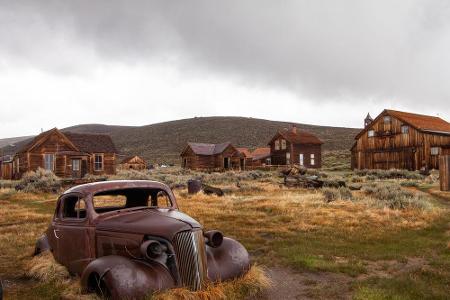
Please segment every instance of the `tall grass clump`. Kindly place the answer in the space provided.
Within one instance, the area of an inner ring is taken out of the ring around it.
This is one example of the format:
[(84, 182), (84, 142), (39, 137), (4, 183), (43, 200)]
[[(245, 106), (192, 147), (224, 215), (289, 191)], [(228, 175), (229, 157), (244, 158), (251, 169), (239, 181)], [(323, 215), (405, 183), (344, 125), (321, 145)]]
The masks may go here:
[(46, 170), (42, 168), (39, 168), (35, 171), (30, 171), (24, 174), (20, 182), (16, 185), (16, 189), (31, 193), (38, 192), (58, 192), (61, 188), (61, 182), (60, 178), (55, 175), (52, 171)]
[(372, 185), (366, 186), (362, 189), (366, 195), (371, 197), (376, 200), (378, 205), (389, 208), (394, 209), (406, 209), (410, 208), (423, 210), (433, 208), (427, 197), (421, 194), (413, 192), (408, 190), (402, 189), (400, 185), (396, 184), (384, 184), (382, 185)]
[(322, 188), (322, 190), (321, 191), (324, 197), (326, 202), (328, 203), (339, 200), (352, 200), (353, 198), (352, 192), (346, 187), (341, 187), (337, 189), (333, 188)]

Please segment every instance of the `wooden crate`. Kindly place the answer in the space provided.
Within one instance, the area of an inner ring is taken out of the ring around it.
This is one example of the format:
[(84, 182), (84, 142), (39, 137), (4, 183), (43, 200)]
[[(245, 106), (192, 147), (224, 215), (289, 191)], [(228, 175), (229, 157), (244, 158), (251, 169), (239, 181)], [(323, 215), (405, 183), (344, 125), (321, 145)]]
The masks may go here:
[(450, 155), (441, 155), (440, 159), (440, 163), (439, 167), (440, 171), (440, 187), (441, 191), (450, 191)]

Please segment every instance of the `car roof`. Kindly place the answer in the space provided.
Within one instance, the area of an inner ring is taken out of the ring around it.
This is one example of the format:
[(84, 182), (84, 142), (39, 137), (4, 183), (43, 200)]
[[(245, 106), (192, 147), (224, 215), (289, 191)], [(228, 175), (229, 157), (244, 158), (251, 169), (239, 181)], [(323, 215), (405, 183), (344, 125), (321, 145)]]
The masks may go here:
[(147, 180), (116, 180), (112, 181), (107, 181), (91, 183), (79, 185), (66, 190), (63, 194), (73, 193), (90, 194), (95, 194), (103, 192), (116, 190), (127, 189), (160, 189), (170, 191), (170, 188), (165, 184), (160, 182)]

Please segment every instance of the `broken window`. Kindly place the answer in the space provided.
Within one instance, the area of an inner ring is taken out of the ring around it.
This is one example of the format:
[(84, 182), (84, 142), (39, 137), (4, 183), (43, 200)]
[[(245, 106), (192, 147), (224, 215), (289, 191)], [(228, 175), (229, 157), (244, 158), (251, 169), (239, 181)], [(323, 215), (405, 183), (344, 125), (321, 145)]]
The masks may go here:
[(54, 154), (44, 154), (44, 169), (52, 171), (54, 171)]
[(431, 147), (431, 155), (439, 155), (439, 152), (440, 148), (438, 147)]
[(63, 199), (63, 207), (62, 216), (63, 218), (82, 219), (86, 218), (86, 205), (83, 199), (81, 199), (77, 196), (70, 196)]
[(94, 170), (97, 171), (102, 171), (103, 169), (103, 154), (95, 154), (94, 159)]

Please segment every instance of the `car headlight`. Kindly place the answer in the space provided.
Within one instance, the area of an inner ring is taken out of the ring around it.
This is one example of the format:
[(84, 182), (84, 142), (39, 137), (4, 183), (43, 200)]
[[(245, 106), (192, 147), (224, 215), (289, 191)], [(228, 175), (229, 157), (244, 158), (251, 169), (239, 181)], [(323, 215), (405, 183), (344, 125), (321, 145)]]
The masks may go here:
[(155, 240), (148, 240), (141, 244), (140, 250), (143, 256), (148, 259), (155, 259), (159, 257), (167, 250), (166, 246)]
[(206, 239), (206, 244), (210, 246), (211, 247), (216, 248), (220, 246), (222, 244), (223, 240), (223, 235), (220, 231), (214, 230), (210, 230), (212, 231), (205, 232), (204, 235)]

